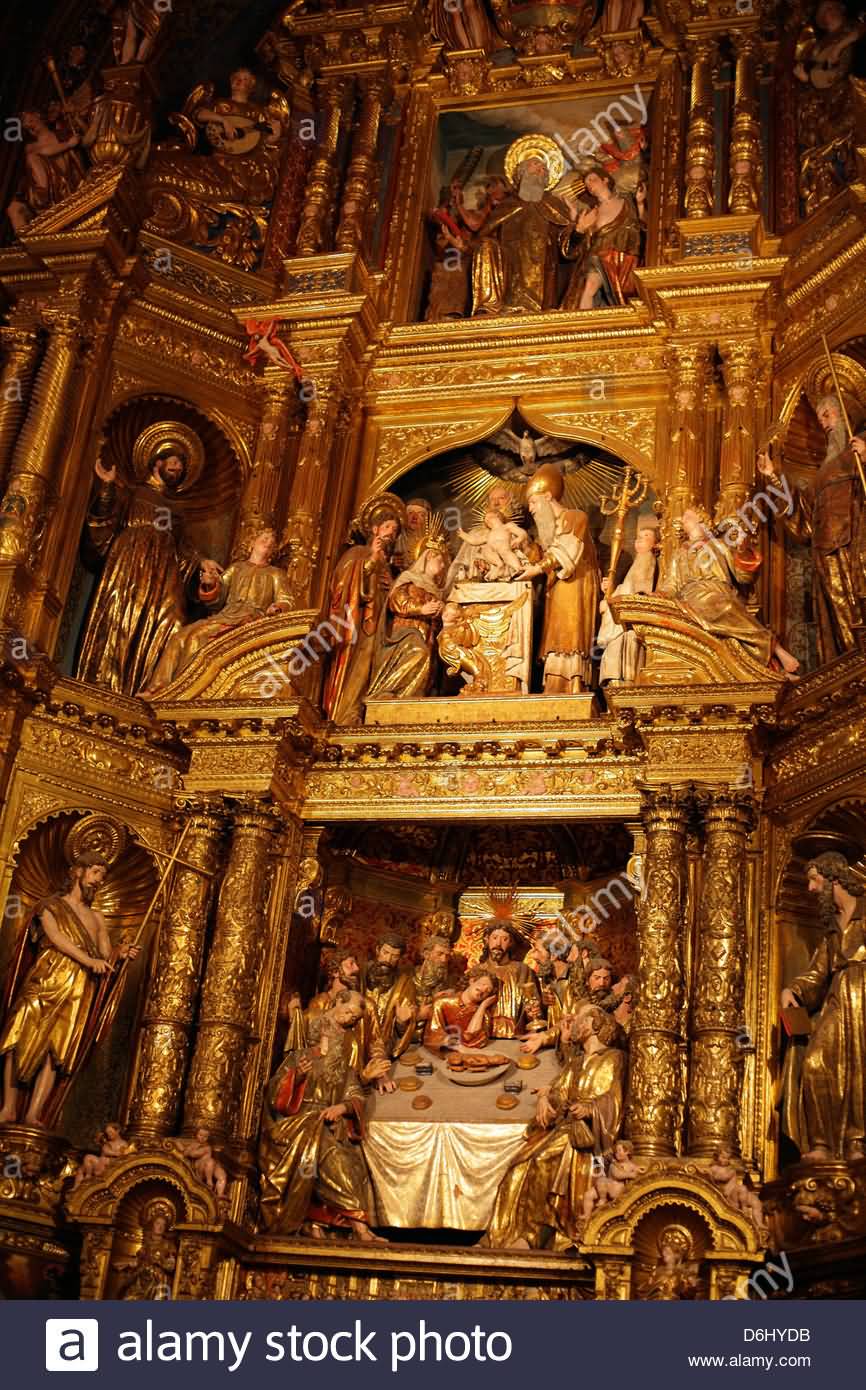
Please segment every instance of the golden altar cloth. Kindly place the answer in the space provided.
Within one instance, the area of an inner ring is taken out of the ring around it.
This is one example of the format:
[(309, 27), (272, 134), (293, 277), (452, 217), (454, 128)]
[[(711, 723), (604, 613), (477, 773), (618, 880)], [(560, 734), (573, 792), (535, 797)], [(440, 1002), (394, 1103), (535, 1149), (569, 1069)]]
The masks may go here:
[[(526, 1071), (513, 1067), (501, 1079), (479, 1086), (461, 1086), (448, 1079), (442, 1062), (434, 1059), (434, 1076), (423, 1078), (420, 1090), (377, 1096), (368, 1103), (364, 1151), (375, 1191), (378, 1225), (403, 1228), (482, 1230), (487, 1226), (500, 1180), (519, 1148), (536, 1105), (535, 1089), (552, 1082), (559, 1068), (554, 1050), (542, 1051), (537, 1069)], [(496, 1109), (496, 1099), (503, 1094), (503, 1081), (523, 1080), (524, 1084), (517, 1107), (508, 1111)], [(497, 1041), (495, 1051), (517, 1058), (520, 1043)], [(428, 1111), (414, 1111), (411, 1102), (418, 1095), (428, 1096), (434, 1103)], [(396, 1080), (415, 1075), (414, 1070), (396, 1065), (392, 1074)]]

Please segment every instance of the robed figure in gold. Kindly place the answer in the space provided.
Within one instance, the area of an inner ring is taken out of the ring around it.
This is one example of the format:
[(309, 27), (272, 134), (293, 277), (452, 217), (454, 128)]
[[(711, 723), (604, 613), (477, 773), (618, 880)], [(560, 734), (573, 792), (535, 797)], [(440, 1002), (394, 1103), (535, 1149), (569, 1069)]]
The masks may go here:
[(584, 1195), (591, 1179), (593, 1157), (604, 1153), (617, 1137), (623, 1116), (626, 1057), (620, 1049), (609, 1046), (617, 1026), (610, 1016), (594, 1005), (583, 1006), (573, 1026), (580, 1048), (572, 1053), (552, 1085), (539, 1091), (535, 1120), (528, 1128), (524, 1144), (507, 1170), (497, 1193), (487, 1238), (488, 1244), (496, 1248), (566, 1249), (577, 1242)]
[[(342, 950), (331, 957), (327, 964), (328, 981), (327, 988), (312, 997), (305, 1011), (301, 1009), (299, 996), (295, 995), (290, 1002), (291, 1016), (285, 1049), (301, 1050), (306, 1046), (311, 1022), (332, 1009), (339, 994), (346, 989), (359, 993), (361, 986), (361, 971), (353, 950)], [(365, 1085), (374, 1083), (380, 1092), (395, 1090), (395, 1083), (387, 1077), (390, 1067), (377, 1011), (372, 1000), (360, 992), (361, 1011), (358, 1020), (348, 1031), (351, 1048), (350, 1066)]]
[[(3, 1096), (0, 1124), (16, 1121), (21, 1087), (31, 1087), (25, 1123), (37, 1124), (58, 1078), (73, 1074), (79, 1064), (84, 1036), (90, 1019), (100, 977), (111, 969), (112, 948), (104, 918), (92, 905), (105, 876), (107, 861), (96, 853), (80, 854), (70, 869), (71, 885), (67, 893), (53, 896), (41, 903), (33, 917), (13, 969), (12, 994), (8, 1012), (0, 1032), (0, 1055), (3, 1059)], [(24, 963), (28, 935), (35, 947), (35, 958), (28, 969)], [(135, 957), (138, 947), (124, 947), (122, 953)]]
[(527, 566), (517, 578), (545, 575), (546, 586), (543, 628), (538, 655), (544, 664), (543, 685), (546, 694), (576, 694), (586, 689), (591, 679), (593, 642), (599, 583), (597, 558), (587, 513), (563, 505), (564, 477), (554, 465), (545, 464), (537, 469), (527, 488), (527, 504), (537, 527), (538, 539), (543, 553), (540, 563)]
[(214, 615), (180, 627), (170, 638), (142, 695), (146, 697), (169, 684), (187, 668), (197, 654), (217, 638), (236, 628), (292, 608), (292, 601), (289, 580), (284, 570), (270, 563), (277, 544), (276, 533), (270, 528), (265, 528), (253, 540), (247, 558), (237, 560), (221, 575), (210, 572), (212, 577), (200, 579), (197, 597)]
[(447, 547), (443, 536), (432, 536), (409, 569), (405, 570), (393, 584), (379, 619), (368, 698), (419, 697), (429, 693), (433, 677), (435, 657), (434, 633), (444, 604), (444, 583), (447, 570)]
[(761, 559), (751, 552), (736, 548), (710, 530), (708, 515), (701, 508), (687, 508), (681, 520), (685, 541), (674, 554), (669, 571), (658, 592), (678, 599), (689, 617), (699, 626), (713, 636), (734, 642), (749, 656), (766, 667), (774, 656), (788, 675), (794, 676), (800, 667), (797, 659), (783, 647), (774, 634), (751, 615), (736, 588), (737, 582), (746, 584), (753, 580)]
[(557, 292), (558, 240), (562, 229), (572, 226), (573, 218), (567, 203), (548, 189), (563, 167), (562, 155), (553, 141), (543, 136), (522, 138), (511, 147), (506, 157), (506, 172), (514, 188), (490, 213), (474, 250), (472, 270), (473, 315), (536, 312), (555, 306)]
[(828, 851), (808, 865), (808, 890), (819, 898), (827, 928), (806, 970), (790, 981), (781, 998), (782, 1008), (800, 1005), (816, 1015), (806, 1049), (792, 1042), (786, 1054), (782, 1112), (783, 1128), (800, 1150), (804, 1161), (855, 1160), (866, 1158), (866, 928), (863, 884), (849, 868), (843, 855)]
[(401, 500), (388, 493), (371, 499), (360, 520), (359, 528), (367, 538), (365, 544), (351, 546), (337, 563), (331, 582), (329, 612), (336, 642), (323, 693), (323, 705), (327, 716), (337, 724), (359, 724), (371, 675), (381, 616), (397, 574), (393, 559), (395, 549), (405, 518), (405, 510)]
[(862, 622), (866, 591), (866, 503), (860, 472), (866, 458), (866, 434), (862, 430), (849, 441), (838, 396), (826, 396), (817, 405), (818, 418), (827, 435), (827, 451), (810, 489), (792, 488), (787, 479), (779, 479), (767, 454), (759, 455), (758, 471), (785, 491), (791, 502), (781, 516), (784, 526), (799, 545), (811, 545), (813, 606), (817, 624), (818, 656), (823, 664), (856, 646), (855, 630)]
[(86, 522), (87, 541), (104, 563), (90, 610), (76, 674), (78, 678), (126, 695), (135, 695), (144, 687), (150, 670), (157, 664), (172, 633), (185, 620), (185, 588), (201, 568), (212, 577), (219, 572), (213, 561), (203, 561), (184, 533), (181, 495), (192, 483), (203, 461), (197, 437), (183, 427), (161, 426), (158, 432), (144, 432), (153, 437), (153, 445), (137, 441), (133, 466), (139, 480), (132, 486), (118, 479), (116, 467), (95, 466), (98, 484)]
[(399, 1057), (408, 1047), (413, 1038), (418, 1017), (418, 1012), (413, 971), (409, 967), (399, 968), (404, 946), (401, 939), (396, 933), (389, 933), (376, 942), (374, 958), (367, 966), (364, 979), (364, 996), (366, 1004), (374, 1010), (385, 1054), (393, 1058)]
[(294, 1234), (306, 1220), (314, 1227), (350, 1228), (360, 1240), (377, 1240), (369, 1228), (373, 1210), (372, 1192), (360, 1144), (363, 1131), (363, 1093), (357, 1073), (352, 1069), (349, 1033), (361, 1017), (361, 997), (348, 989), (337, 994), (333, 1007), (310, 1024), (306, 1049), (289, 1051), (269, 1084), (266, 1113), (259, 1149), (262, 1225), (269, 1233)]

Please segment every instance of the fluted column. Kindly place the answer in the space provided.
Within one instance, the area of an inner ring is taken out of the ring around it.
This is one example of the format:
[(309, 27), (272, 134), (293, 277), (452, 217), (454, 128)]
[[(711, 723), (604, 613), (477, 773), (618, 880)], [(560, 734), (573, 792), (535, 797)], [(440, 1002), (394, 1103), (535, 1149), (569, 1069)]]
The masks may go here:
[(336, 248), (340, 251), (354, 251), (360, 248), (363, 240), (365, 218), (375, 184), (376, 164), (375, 158), (386, 80), (385, 74), (377, 74), (362, 81), (360, 115), (353, 142), (350, 162), (343, 193), (340, 222), (336, 238)]
[(208, 919), (215, 883), (223, 825), (221, 801), (184, 800), (179, 804), (192, 821), (178, 857), (184, 862), (176, 869), (169, 903), (159, 935), (157, 958), (144, 1013), (136, 1072), (129, 1114), (129, 1128), (133, 1133), (155, 1136), (166, 1135), (173, 1129), (179, 1109), (200, 979)]
[(0, 329), (0, 340), (3, 350), (3, 366), (0, 381), (0, 477), (4, 482), (18, 433), (26, 414), (39, 343), (36, 325), (14, 325)]
[(762, 168), (757, 80), (757, 62), (761, 44), (756, 33), (751, 31), (735, 35), (736, 59), (735, 90), (730, 142), (729, 161), (730, 178), (728, 200), (729, 211), (736, 214), (757, 212), (760, 202), (760, 185)]
[(643, 859), (643, 889), (638, 908), (638, 996), (631, 1028), (628, 1115), (628, 1131), (639, 1155), (671, 1155), (676, 1152), (681, 1091), (679, 1053), (679, 1025), (683, 997), (682, 924), (687, 885), (686, 834), (689, 793), (684, 789), (662, 787), (642, 792), (642, 813), (647, 845)]
[(686, 218), (704, 218), (713, 215), (714, 202), (715, 147), (713, 73), (716, 54), (715, 41), (709, 37), (696, 39), (689, 47), (692, 66), (690, 101), (686, 147), (686, 186), (684, 207)]
[(26, 560), (35, 543), (45, 519), (44, 510), (55, 462), (64, 436), (70, 429), (68, 397), (78, 354), (80, 326), (78, 316), (64, 309), (47, 309), (42, 316), (50, 335), (43, 359), (37, 373), (26, 418), (15, 445), (5, 495), (0, 508), (0, 561)]
[(717, 506), (718, 517), (734, 514), (741, 506), (750, 490), (750, 481), (754, 472), (757, 396), (761, 381), (761, 355), (758, 343), (741, 340), (720, 345), (723, 372), (726, 389), (725, 415), (720, 464), (720, 493)]
[(745, 904), (747, 843), (754, 824), (754, 798), (750, 791), (726, 788), (712, 791), (702, 796), (706, 833), (703, 886), (699, 910), (688, 1090), (689, 1153), (696, 1156), (710, 1156), (721, 1142), (737, 1147), (743, 1053), (737, 1038), (742, 1035), (746, 944)]
[(296, 246), (297, 256), (312, 255), (326, 249), (325, 243), (329, 222), (334, 209), (335, 188), (337, 181), (336, 155), (342, 119), (343, 106), (348, 88), (346, 79), (333, 79), (326, 82), (322, 95), (322, 133), (308, 177)]
[(221, 886), (214, 935), (206, 967), (195, 1049), (185, 1094), (184, 1127), (189, 1132), (202, 1125), (222, 1140), (235, 1136), (243, 1084), (245, 1056), (250, 1039), (266, 944), (266, 911), (269, 887), (269, 857), (278, 823), (269, 805), (251, 798), (240, 803), (235, 813), (229, 857)]

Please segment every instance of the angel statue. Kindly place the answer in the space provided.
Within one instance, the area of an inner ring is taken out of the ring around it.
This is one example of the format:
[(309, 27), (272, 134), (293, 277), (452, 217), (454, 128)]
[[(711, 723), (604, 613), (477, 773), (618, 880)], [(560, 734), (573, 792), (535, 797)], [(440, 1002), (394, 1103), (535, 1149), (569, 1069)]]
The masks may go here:
[[(290, 112), (282, 96), (271, 92), (266, 104), (252, 99), (258, 80), (250, 69), (241, 67), (229, 76), (230, 97), (215, 97), (214, 83), (202, 83), (193, 90), (181, 111), (170, 118), (182, 133), (183, 141), (164, 142), (154, 150), (144, 178), (150, 205), (146, 229), (186, 245), (195, 245), (216, 253), (221, 259), (245, 269), (254, 269), (260, 257), (267, 229), (267, 216), (276, 188), (280, 162), (281, 143)], [(201, 136), (209, 148), (204, 154), (195, 152)]]

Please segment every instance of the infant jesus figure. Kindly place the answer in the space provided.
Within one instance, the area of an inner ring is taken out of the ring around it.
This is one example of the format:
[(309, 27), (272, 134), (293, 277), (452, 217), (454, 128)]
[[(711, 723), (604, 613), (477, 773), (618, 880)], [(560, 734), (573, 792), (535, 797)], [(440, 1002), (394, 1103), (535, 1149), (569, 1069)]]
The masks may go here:
[(527, 556), (523, 553), (529, 534), (514, 522), (507, 519), (503, 511), (491, 507), (484, 512), (481, 526), (468, 531), (458, 530), (458, 534), (464, 543), (478, 548), (478, 557), (487, 567), (485, 576), (487, 580), (511, 579), (525, 568)]

